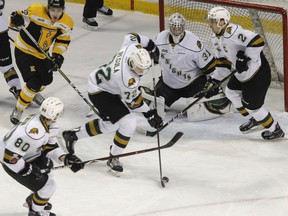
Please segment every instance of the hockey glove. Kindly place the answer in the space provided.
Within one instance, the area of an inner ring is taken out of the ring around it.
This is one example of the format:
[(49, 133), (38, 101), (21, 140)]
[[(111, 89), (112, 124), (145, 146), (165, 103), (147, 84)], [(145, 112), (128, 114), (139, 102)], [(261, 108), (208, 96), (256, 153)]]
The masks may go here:
[(247, 63), (251, 60), (251, 58), (246, 56), (244, 52), (245, 51), (238, 51), (236, 57), (237, 57), (236, 64), (236, 71), (237, 69), (238, 73), (242, 73), (243, 71), (247, 71), (249, 68)]
[(24, 168), (17, 173), (21, 175), (24, 177), (32, 176), (36, 179), (38, 180), (39, 179), (43, 177), (43, 173), (41, 173), (41, 171), (39, 167), (35, 165), (33, 165), (30, 163), (26, 162)]
[(222, 93), (222, 89), (221, 86), (217, 86), (220, 84), (220, 81), (217, 80), (210, 77), (209, 77), (206, 84), (205, 85), (203, 91), (205, 95), (205, 99), (206, 97), (207, 99), (216, 95), (220, 93), (221, 91)]
[(149, 123), (151, 127), (156, 128), (161, 127), (163, 125), (163, 121), (161, 117), (157, 114), (157, 110), (156, 109), (152, 109), (154, 110), (151, 110), (145, 113), (143, 113), (144, 117), (148, 120), (148, 124)]
[(10, 23), (11, 27), (16, 27), (24, 25), (24, 21), (23, 17), (19, 14), (18, 15), (17, 11), (15, 11), (11, 13), (10, 18)]
[(70, 154), (66, 154), (64, 162), (65, 165), (69, 165), (71, 170), (76, 173), (77, 172), (82, 169), (84, 168), (84, 163), (82, 163), (82, 162), (76, 155)]
[(150, 39), (148, 43), (147, 47), (143, 47), (149, 52), (151, 59), (153, 59), (155, 64), (158, 64), (159, 62), (159, 50), (158, 48), (152, 40)]
[(64, 61), (64, 57), (60, 54), (54, 53), (52, 55), (53, 64), (54, 68), (53, 66), (53, 71), (57, 71), (57, 69), (60, 69)]

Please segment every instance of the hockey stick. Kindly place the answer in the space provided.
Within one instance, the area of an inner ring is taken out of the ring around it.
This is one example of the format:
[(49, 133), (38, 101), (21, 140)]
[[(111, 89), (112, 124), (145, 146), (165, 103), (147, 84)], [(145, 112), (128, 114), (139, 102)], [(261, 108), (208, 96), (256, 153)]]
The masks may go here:
[[(57, 66), (57, 70), (68, 83), (78, 94), (86, 103), (100, 118), (104, 119), (96, 109), (93, 104), (90, 103), (87, 99), (78, 89), (71, 81), (61, 69)], [(40, 46), (34, 38), (24, 26), (21, 27), (21, 28), (25, 33), (37, 47), (42, 53), (43, 54), (44, 54), (46, 58), (53, 62), (55, 61), (40, 47)]]
[[(190, 104), (167, 122), (161, 126), (158, 130), (159, 132), (163, 130), (165, 128), (172, 122), (176, 119), (178, 118), (188, 111), (191, 107), (197, 103), (202, 99), (203, 99), (208, 92), (215, 89), (216, 88), (220, 87), (222, 83), (223, 83), (231, 77), (237, 72), (237, 70), (233, 70), (229, 75), (224, 78), (218, 83), (211, 88), (210, 89), (202, 90), (202, 91), (197, 93), (194, 97), (197, 97), (197, 95), (200, 95), (197, 99)], [(138, 132), (146, 136), (154, 137), (157, 133), (157, 131), (148, 131), (144, 129), (140, 128), (137, 128), (137, 132)]]
[[(157, 127), (156, 130), (157, 137), (158, 153), (159, 168), (160, 174), (160, 179), (161, 185), (164, 189), (165, 186), (165, 183), (168, 183), (169, 179), (166, 176), (162, 177), (162, 170), (161, 155), (160, 144), (159, 127)], [(156, 90), (155, 77), (153, 77), (153, 81), (154, 95), (154, 100), (156, 112), (157, 112), (157, 105), (156, 94)], [(154, 62), (152, 59), (152, 67), (154, 67)]]
[[(115, 157), (119, 157), (117, 158), (124, 157), (145, 153), (153, 151), (160, 149), (163, 149), (171, 147), (182, 137), (183, 133), (181, 132), (177, 132), (171, 140), (167, 143), (166, 144), (159, 147), (150, 148), (146, 149), (139, 150), (125, 153), (114, 156), (110, 156), (84, 161), (80, 163), (82, 163), (86, 165), (93, 163), (100, 162), (98, 161), (103, 161), (111, 159)], [(61, 165), (63, 166), (59, 166), (52, 168), (52, 170), (56, 170), (61, 169), (72, 166), (70, 165)]]

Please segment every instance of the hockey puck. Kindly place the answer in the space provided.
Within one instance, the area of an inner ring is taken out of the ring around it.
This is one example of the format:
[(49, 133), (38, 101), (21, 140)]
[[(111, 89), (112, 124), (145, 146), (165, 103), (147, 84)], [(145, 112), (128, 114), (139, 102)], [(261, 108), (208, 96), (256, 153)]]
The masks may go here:
[(165, 184), (169, 182), (169, 178), (165, 176), (163, 176), (161, 180), (161, 184), (163, 188), (165, 188)]
[(168, 183), (169, 182), (169, 178), (165, 176), (164, 177), (163, 175), (162, 180), (164, 183)]

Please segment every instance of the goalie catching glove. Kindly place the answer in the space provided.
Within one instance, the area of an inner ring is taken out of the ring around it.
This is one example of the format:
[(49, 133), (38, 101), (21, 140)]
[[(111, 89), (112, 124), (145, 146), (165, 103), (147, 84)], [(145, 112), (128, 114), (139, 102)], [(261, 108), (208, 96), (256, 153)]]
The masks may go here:
[(145, 113), (143, 113), (144, 117), (148, 120), (148, 124), (149, 123), (151, 127), (156, 128), (156, 129), (162, 126), (163, 125), (163, 121), (161, 117), (158, 114), (156, 109), (152, 109), (154, 110), (151, 110)]
[(70, 168), (74, 173), (75, 171), (75, 173), (84, 168), (85, 165), (82, 162), (76, 155), (70, 154), (66, 154), (64, 162), (64, 164), (70, 166)]

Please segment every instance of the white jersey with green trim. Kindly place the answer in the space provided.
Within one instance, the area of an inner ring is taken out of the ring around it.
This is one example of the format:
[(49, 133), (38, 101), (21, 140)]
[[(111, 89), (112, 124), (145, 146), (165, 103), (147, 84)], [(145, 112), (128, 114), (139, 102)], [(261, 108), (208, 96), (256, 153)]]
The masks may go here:
[[(139, 46), (139, 44), (132, 44), (125, 47), (120, 50), (108, 64), (103, 65), (99, 68), (95, 69), (90, 75), (88, 82), (88, 93), (93, 94), (102, 91), (108, 92), (115, 95), (120, 95), (121, 98), (128, 104), (138, 97), (141, 93), (138, 89), (140, 81), (140, 76), (135, 73), (128, 65), (128, 60), (131, 55)], [(144, 107), (142, 106), (141, 112), (148, 111), (149, 107), (144, 103)]]
[(31, 161), (41, 155), (42, 151), (49, 149), (48, 150), (47, 157), (58, 161), (60, 156), (66, 153), (58, 146), (57, 141), (58, 127), (52, 124), (48, 128), (40, 115), (31, 114), (25, 119), (21, 122), (13, 127), (5, 136), (3, 140), (0, 144), (2, 147), (2, 153), (3, 157), (1, 161), (8, 167), (12, 170), (17, 173), (24, 168), (25, 162)]
[[(245, 55), (251, 59), (248, 63), (249, 70), (240, 73), (242, 74), (236, 73), (235, 75), (238, 80), (243, 82), (250, 79), (258, 70), (261, 65), (261, 59), (260, 54), (263, 49), (264, 45), (264, 41), (262, 37), (256, 33), (249, 30), (244, 30), (240, 25), (232, 24), (234, 23), (229, 23), (225, 30), (224, 34), (221, 36), (212, 35), (211, 41), (215, 49), (215, 56), (218, 58), (225, 58), (230, 61), (235, 68), (237, 58), (236, 56), (238, 51), (244, 51)], [(212, 76), (212, 77), (220, 81), (223, 77), (223, 68), (216, 68), (216, 69)]]
[(200, 69), (206, 68), (209, 63), (213, 62), (213, 57), (210, 53), (206, 48), (204, 43), (197, 36), (191, 32), (186, 30), (184, 38), (177, 44), (171, 43), (169, 30), (164, 30), (158, 34), (155, 43), (159, 49), (160, 53), (159, 63), (162, 71), (162, 75), (164, 83), (170, 87), (175, 89), (184, 88), (192, 82), (201, 75), (203, 75), (203, 71)]

